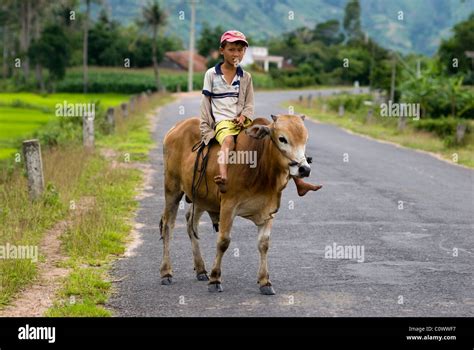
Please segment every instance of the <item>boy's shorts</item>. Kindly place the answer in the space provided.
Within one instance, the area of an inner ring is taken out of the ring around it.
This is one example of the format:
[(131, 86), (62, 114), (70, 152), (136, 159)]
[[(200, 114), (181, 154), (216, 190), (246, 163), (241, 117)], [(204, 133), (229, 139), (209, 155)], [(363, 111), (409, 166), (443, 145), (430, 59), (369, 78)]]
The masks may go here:
[(223, 120), (216, 124), (215, 129), (215, 137), (221, 146), (225, 138), (230, 135), (237, 135), (244, 129), (250, 126), (253, 122), (250, 118), (246, 117), (243, 127), (239, 126), (231, 120)]

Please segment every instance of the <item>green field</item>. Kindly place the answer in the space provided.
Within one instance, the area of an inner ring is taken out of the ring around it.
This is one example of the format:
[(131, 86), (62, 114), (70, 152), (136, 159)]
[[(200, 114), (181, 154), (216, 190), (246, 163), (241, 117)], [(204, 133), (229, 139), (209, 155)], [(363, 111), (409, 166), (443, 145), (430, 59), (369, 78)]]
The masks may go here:
[(26, 139), (34, 135), (35, 131), (43, 127), (48, 123), (58, 119), (55, 115), (56, 105), (65, 103), (99, 103), (102, 109), (118, 105), (122, 102), (128, 100), (129, 96), (124, 94), (85, 94), (62, 93), (46, 95), (46, 96), (30, 93), (0, 93), (0, 159), (4, 159), (10, 157), (13, 153), (17, 152), (21, 140)]

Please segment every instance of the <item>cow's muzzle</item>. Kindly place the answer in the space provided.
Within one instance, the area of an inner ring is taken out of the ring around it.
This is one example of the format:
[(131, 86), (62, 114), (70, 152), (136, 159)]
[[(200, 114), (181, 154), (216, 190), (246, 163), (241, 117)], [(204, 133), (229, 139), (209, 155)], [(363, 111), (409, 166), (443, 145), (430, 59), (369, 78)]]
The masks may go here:
[(290, 173), (293, 177), (294, 176), (301, 178), (310, 176), (311, 169), (306, 159), (305, 158), (302, 162), (292, 161), (289, 164), (290, 169)]
[(311, 169), (309, 166), (303, 165), (298, 168), (298, 173), (301, 178), (306, 177), (308, 177), (310, 175)]

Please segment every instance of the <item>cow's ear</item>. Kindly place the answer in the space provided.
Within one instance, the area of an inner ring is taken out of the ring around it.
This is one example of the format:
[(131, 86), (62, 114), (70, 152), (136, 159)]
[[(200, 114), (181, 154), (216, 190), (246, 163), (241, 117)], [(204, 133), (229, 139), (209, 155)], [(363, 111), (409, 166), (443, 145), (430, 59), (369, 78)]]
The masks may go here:
[(300, 118), (304, 121), (306, 116), (303, 114), (299, 116), (302, 117)]
[(251, 137), (258, 139), (261, 139), (270, 134), (271, 130), (270, 128), (264, 125), (255, 125), (247, 129), (246, 130), (246, 134), (250, 136)]
[(274, 122), (276, 122), (278, 118), (278, 116), (277, 115), (273, 115), (272, 113), (271, 117)]

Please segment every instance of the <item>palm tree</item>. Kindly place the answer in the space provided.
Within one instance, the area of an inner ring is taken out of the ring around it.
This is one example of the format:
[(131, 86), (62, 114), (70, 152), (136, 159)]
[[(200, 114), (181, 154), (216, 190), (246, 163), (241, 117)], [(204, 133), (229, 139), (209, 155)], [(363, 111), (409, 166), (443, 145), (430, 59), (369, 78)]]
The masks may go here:
[(144, 25), (152, 28), (152, 34), (153, 32), (152, 41), (152, 59), (155, 77), (156, 89), (159, 90), (160, 86), (160, 81), (158, 68), (158, 64), (156, 56), (157, 52), (157, 40), (158, 32), (159, 28), (165, 24), (166, 18), (166, 14), (160, 7), (156, 0), (152, 1), (154, 2), (149, 2), (143, 9)]
[(8, 48), (9, 50), (8, 44), (9, 30), (8, 32), (9, 26), (9, 17), (10, 13), (9, 12), (8, 3), (4, 3), (0, 8), (0, 26), (2, 30), (3, 34), (3, 53), (2, 51), (3, 61), (2, 74), (4, 79), (6, 79), (8, 74)]
[(90, 10), (90, 6), (91, 0), (85, 0), (86, 8), (86, 12), (84, 20), (83, 28), (84, 32), (83, 39), (83, 92), (87, 94), (88, 76), (88, 36), (89, 26)]

